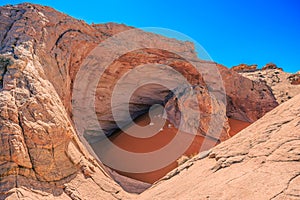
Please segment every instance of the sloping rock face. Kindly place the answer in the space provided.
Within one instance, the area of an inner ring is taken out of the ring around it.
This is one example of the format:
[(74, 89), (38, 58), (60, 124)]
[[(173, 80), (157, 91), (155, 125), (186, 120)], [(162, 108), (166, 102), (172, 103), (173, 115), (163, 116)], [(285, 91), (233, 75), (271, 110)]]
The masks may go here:
[(177, 169), (171, 172), (163, 179), (148, 190), (141, 194), (139, 199), (164, 199), (168, 198), (187, 199), (299, 199), (300, 190), (299, 186), (300, 174), (300, 158), (299, 154), (300, 148), (300, 94), (292, 99), (276, 108), (229, 140), (222, 143), (210, 151), (204, 152), (185, 163)]
[[(55, 53), (50, 53), (52, 43), (54, 51), (61, 37), (58, 33), (62, 33), (70, 29), (63, 25), (59, 28), (57, 19), (61, 19), (60, 24), (69, 23), (71, 27), (75, 23), (82, 23), (72, 19), (49, 8), (25, 4), (14, 7), (10, 6), (1, 8), (0, 25), (1, 33), (0, 37), (1, 45), (1, 61), (0, 116), (0, 199), (32, 198), (55, 199), (78, 199), (80, 195), (84, 195), (87, 199), (101, 197), (108, 199), (117, 198), (122, 195), (123, 191), (104, 171), (94, 158), (89, 155), (78, 139), (68, 114), (67, 93), (69, 76), (66, 75), (70, 72), (65, 71), (65, 76), (59, 73), (58, 64), (53, 64), (55, 59)], [(49, 30), (55, 30), (53, 34)], [(82, 38), (84, 42), (86, 42), (86, 38)], [(50, 56), (52, 60), (47, 60)]]
[[(74, 81), (82, 63), (92, 50), (101, 42), (109, 38), (113, 35), (132, 28), (123, 25), (109, 24), (92, 26), (47, 7), (29, 4), (23, 4), (15, 6), (0, 7), (0, 54), (0, 139), (0, 197), (5, 198), (82, 199), (97, 199), (128, 198), (128, 194), (123, 191), (104, 170), (100, 163), (87, 152), (86, 148), (78, 138), (73, 126), (72, 105), (71, 100)], [(210, 67), (216, 67), (220, 70), (226, 90), (226, 98), (231, 103), (227, 105), (227, 116), (251, 122), (256, 120), (277, 105), (270, 91), (266, 85), (252, 81), (215, 63), (198, 60), (191, 43), (178, 41), (149, 33), (139, 32), (147, 35), (149, 40), (139, 42), (145, 45), (144, 49), (127, 53), (115, 60), (105, 72), (101, 79), (105, 84), (99, 84), (96, 90), (96, 113), (107, 134), (117, 127), (111, 115), (111, 90), (116, 83), (127, 71), (140, 64), (167, 64), (177, 70), (193, 85), (202, 85), (205, 92), (213, 90), (216, 96), (224, 91), (218, 87), (216, 80), (221, 80), (218, 75), (203, 82), (205, 75), (210, 76)], [(151, 86), (132, 97), (132, 108), (133, 114), (143, 111), (155, 103), (163, 103), (165, 94), (170, 92), (164, 88)], [(153, 43), (157, 43), (176, 52), (182, 52), (189, 58), (202, 66), (202, 77), (181, 57), (175, 54), (160, 50), (146, 48)], [(167, 80), (156, 72), (150, 70), (148, 74), (156, 76), (163, 80)], [(112, 51), (120, 46), (126, 46), (128, 40), (111, 47)], [(126, 81), (130, 85), (137, 81), (129, 77)], [(104, 59), (112, 52), (108, 51), (100, 55)], [(179, 81), (171, 87), (178, 86)]]
[(241, 75), (257, 82), (265, 82), (272, 90), (277, 102), (280, 104), (287, 101), (295, 96), (300, 93), (300, 86), (299, 84), (300, 78), (299, 74), (291, 74), (283, 71), (279, 69), (267, 69), (263, 70), (259, 70), (254, 72), (240, 72)]
[(262, 117), (266, 113), (276, 107), (278, 104), (275, 99), (271, 89), (269, 86), (262, 82), (250, 81), (252, 80), (241, 78), (239, 74), (232, 70), (227, 70), (225, 66), (218, 65), (223, 80), (226, 92), (227, 100), (227, 116), (231, 118), (237, 119), (242, 121), (253, 122)]
[[(4, 75), (3, 87), (0, 97), (1, 106), (0, 113), (1, 121), (0, 127), (1, 141), (0, 162), (1, 166), (0, 193), (1, 199), (9, 196), (13, 199), (17, 197), (56, 198), (64, 198), (68, 199), (84, 188), (71, 189), (76, 185), (76, 181), (83, 182), (89, 187), (97, 189), (97, 194), (112, 198), (116, 191), (122, 191), (118, 185), (105, 174), (95, 159), (90, 156), (79, 141), (64, 107), (52, 84), (47, 80), (40, 65), (31, 61), (14, 60), (12, 57), (7, 59), (11, 59), (13, 64), (6, 66), (6, 71)], [(107, 189), (101, 189), (102, 186), (107, 187)]]
[(87, 55), (99, 42), (117, 32), (129, 29), (127, 26), (111, 24), (91, 26), (82, 21), (74, 19), (64, 14), (58, 12), (51, 8), (28, 4), (23, 4), (15, 7), (5, 7), (1, 8), (1, 33), (0, 37), (2, 54), (9, 52), (13, 54), (17, 58), (29, 58), (33, 60), (39, 60), (47, 78), (54, 87), (68, 112), (70, 114), (71, 100), (71, 92), (72, 82), (82, 61)]

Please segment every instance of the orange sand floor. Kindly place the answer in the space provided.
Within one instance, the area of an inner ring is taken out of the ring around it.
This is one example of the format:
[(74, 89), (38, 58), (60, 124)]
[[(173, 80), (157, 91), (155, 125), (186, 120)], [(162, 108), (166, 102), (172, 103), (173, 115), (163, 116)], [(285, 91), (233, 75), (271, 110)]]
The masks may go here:
[[(157, 150), (166, 145), (173, 139), (178, 131), (178, 129), (173, 126), (169, 126), (170, 122), (167, 120), (162, 130), (155, 135), (151, 137), (147, 138), (137, 138), (129, 135), (121, 131), (113, 135), (110, 139), (113, 143), (123, 149), (131, 152), (140, 153), (144, 153), (153, 151)], [(153, 183), (158, 180), (164, 176), (179, 165), (176, 160), (164, 168), (152, 172), (144, 173), (130, 173), (118, 171), (117, 172), (128, 177), (139, 180), (144, 182)], [(185, 135), (183, 137), (194, 137), (193, 142), (185, 152), (184, 155), (189, 156), (199, 153), (199, 150), (202, 145), (205, 138), (204, 136), (196, 135), (196, 136), (186, 133), (180, 133)], [(236, 134), (243, 129), (250, 125), (250, 123), (234, 119), (229, 119), (229, 124), (231, 128), (229, 135), (232, 136)], [(145, 126), (149, 124), (150, 120), (148, 114), (145, 114), (134, 121), (141, 126)], [(205, 147), (202, 147), (202, 150), (206, 150), (211, 148), (216, 145), (216, 141), (211, 140), (213, 139), (206, 138), (208, 142), (207, 142)], [(93, 148), (97, 154), (97, 148), (101, 148), (101, 142), (93, 145)]]

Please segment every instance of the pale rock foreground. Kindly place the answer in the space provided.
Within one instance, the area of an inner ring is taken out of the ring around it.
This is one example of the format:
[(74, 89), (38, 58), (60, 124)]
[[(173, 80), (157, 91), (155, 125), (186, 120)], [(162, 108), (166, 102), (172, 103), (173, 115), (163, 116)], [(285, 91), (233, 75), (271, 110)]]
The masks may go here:
[[(195, 157), (167, 175), (164, 179), (140, 195), (140, 199), (242, 199), (300, 199), (300, 95), (297, 96), (279, 106), (229, 140), (222, 143), (207, 153), (207, 157), (203, 159)], [(199, 156), (205, 157), (202, 152)]]

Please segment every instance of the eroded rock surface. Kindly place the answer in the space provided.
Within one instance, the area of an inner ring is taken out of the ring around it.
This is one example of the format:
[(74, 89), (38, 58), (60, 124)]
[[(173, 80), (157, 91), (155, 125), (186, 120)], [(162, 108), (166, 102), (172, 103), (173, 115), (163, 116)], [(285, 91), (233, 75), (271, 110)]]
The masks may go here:
[(53, 64), (56, 57), (54, 53), (50, 53), (52, 44), (54, 49), (62, 37), (59, 33), (66, 32), (70, 28), (63, 24), (60, 29), (58, 24), (69, 23), (69, 27), (76, 22), (89, 29), (90, 27), (81, 22), (74, 20), (47, 7), (38, 6), (29, 4), (23, 4), (15, 7), (11, 6), (1, 8), (1, 23), (0, 27), (1, 55), (0, 122), (0, 198), (14, 199), (18, 198), (27, 199), (89, 199), (101, 196), (106, 199), (118, 198), (124, 194), (123, 190), (109, 177), (97, 161), (85, 149), (77, 137), (68, 114), (67, 93), (70, 86), (68, 73), (57, 75), (59, 64)]
[(168, 198), (191, 199), (300, 199), (299, 191), (300, 163), (300, 158), (299, 154), (300, 148), (300, 108), (299, 110), (300, 94), (292, 99), (276, 108), (229, 140), (222, 143), (211, 150), (200, 154), (173, 171), (151, 188), (140, 195), (138, 199), (164, 199)]
[(266, 113), (275, 108), (278, 104), (275, 99), (273, 94), (271, 88), (263, 82), (252, 81), (247, 78), (245, 79), (240, 77), (240, 74), (232, 70), (227, 70), (227, 68), (223, 66), (219, 65), (219, 69), (223, 79), (226, 92), (227, 100), (227, 116), (231, 118), (237, 119), (242, 121), (253, 122), (262, 117)]
[(168, 119), (178, 128), (180, 127), (180, 130), (189, 133), (196, 133), (205, 136), (209, 137), (217, 141), (223, 141), (229, 139), (229, 128), (228, 119), (226, 115), (226, 107), (223, 101), (221, 101), (212, 95), (209, 94), (207, 90), (197, 84), (196, 86), (186, 87), (180, 87), (173, 91), (166, 100), (165, 107), (167, 114)]
[[(133, 28), (122, 25), (113, 24), (97, 25), (89, 25), (82, 21), (74, 19), (51, 8), (32, 4), (23, 4), (15, 6), (0, 7), (0, 51), (1, 55), (0, 64), (0, 145), (0, 198), (14, 199), (18, 198), (29, 199), (100, 199), (126, 199), (130, 197), (105, 171), (101, 163), (92, 157), (79, 139), (73, 126), (72, 115), (72, 104), (71, 100), (74, 81), (82, 63), (92, 50), (101, 42), (115, 34)], [(146, 48), (128, 53), (115, 60), (109, 67), (102, 78), (105, 84), (99, 84), (97, 91), (96, 108), (99, 121), (105, 126), (108, 133), (117, 127), (111, 115), (110, 99), (111, 90), (120, 77), (135, 66), (142, 64), (166, 64), (179, 71), (192, 84), (198, 84), (204, 86), (204, 90), (213, 90), (217, 94), (222, 92), (222, 88), (217, 87), (217, 76), (206, 79), (204, 84), (203, 77), (209, 74), (210, 67), (215, 67), (219, 69), (224, 82), (228, 102), (227, 109), (227, 116), (250, 122), (255, 121), (277, 105), (269, 89), (266, 85), (252, 81), (215, 63), (198, 60), (191, 42), (181, 42), (150, 33), (140, 32), (148, 36), (149, 41), (140, 41)], [(162, 103), (165, 96), (169, 91), (162, 87), (149, 87), (132, 98), (132, 108), (133, 114), (144, 110), (154, 103)], [(148, 44), (158, 43), (165, 48), (169, 48), (176, 52), (182, 52), (195, 63), (202, 66), (202, 76), (184, 59), (174, 53), (148, 48)], [(159, 76), (156, 70), (149, 70), (148, 75), (154, 75), (162, 80), (166, 80), (166, 76)], [(136, 82), (136, 80), (128, 78), (124, 87)], [(122, 45), (126, 45), (129, 41), (124, 41), (118, 45), (112, 46), (112, 50)], [(104, 59), (111, 52), (103, 52)], [(167, 79), (172, 80), (172, 73)], [(174, 89), (179, 82), (175, 82)]]
[(263, 68), (262, 66), (262, 70), (267, 70), (274, 69), (282, 71), (284, 70), (276, 65), (277, 64), (271, 63), (267, 63)]
[(271, 88), (274, 95), (276, 99), (279, 104), (285, 102), (300, 93), (300, 86), (299, 84), (300, 78), (299, 74), (291, 74), (283, 71), (279, 69), (266, 69), (264, 70), (258, 70), (254, 72), (241, 72), (240, 74), (248, 78), (257, 82), (265, 82)]
[(257, 69), (257, 65), (251, 65), (243, 64), (239, 64), (241, 65), (233, 66), (231, 69), (237, 72), (245, 72), (256, 71)]

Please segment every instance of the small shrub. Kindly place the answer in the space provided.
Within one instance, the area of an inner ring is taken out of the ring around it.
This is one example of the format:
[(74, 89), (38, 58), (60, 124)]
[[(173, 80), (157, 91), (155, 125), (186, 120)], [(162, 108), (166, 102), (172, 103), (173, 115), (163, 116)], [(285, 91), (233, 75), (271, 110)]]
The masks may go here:
[(8, 68), (6, 67), (13, 65), (13, 63), (12, 59), (8, 57), (0, 56), (0, 69), (4, 68)]
[(181, 157), (177, 159), (177, 162), (178, 166), (184, 164), (188, 159), (189, 161), (189, 157), (184, 155), (182, 156)]
[(3, 77), (7, 70), (7, 67), (13, 65), (13, 63), (12, 59), (8, 57), (0, 56), (0, 89), (3, 88)]

